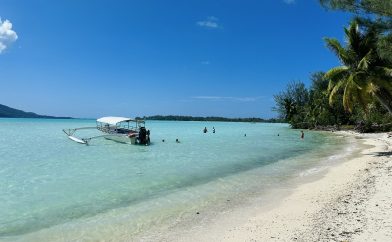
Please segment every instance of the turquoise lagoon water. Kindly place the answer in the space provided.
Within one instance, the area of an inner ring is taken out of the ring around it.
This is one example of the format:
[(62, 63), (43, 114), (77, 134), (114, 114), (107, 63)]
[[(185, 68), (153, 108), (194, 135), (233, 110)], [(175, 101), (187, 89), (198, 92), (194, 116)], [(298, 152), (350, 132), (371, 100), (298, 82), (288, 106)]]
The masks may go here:
[[(136, 146), (105, 140), (92, 141), (89, 146), (75, 143), (67, 138), (61, 129), (85, 126), (95, 126), (95, 120), (0, 119), (0, 240), (68, 240), (88, 238), (95, 239), (119, 235), (123, 238), (148, 230), (151, 226), (179, 219), (200, 209), (206, 209), (236, 195), (254, 191), (262, 191), (279, 183), (283, 183), (291, 178), (300, 176), (337, 158), (336, 154), (347, 149), (345, 139), (319, 132), (306, 132), (304, 141), (300, 139), (299, 131), (290, 129), (287, 124), (151, 121), (145, 125), (151, 130), (152, 145), (148, 146)], [(90, 135), (97, 131), (80, 132), (82, 137)], [(203, 135), (202, 130), (206, 126), (210, 131)], [(216, 129), (216, 134), (211, 133), (213, 125)], [(175, 142), (176, 138), (180, 140), (180, 145)]]

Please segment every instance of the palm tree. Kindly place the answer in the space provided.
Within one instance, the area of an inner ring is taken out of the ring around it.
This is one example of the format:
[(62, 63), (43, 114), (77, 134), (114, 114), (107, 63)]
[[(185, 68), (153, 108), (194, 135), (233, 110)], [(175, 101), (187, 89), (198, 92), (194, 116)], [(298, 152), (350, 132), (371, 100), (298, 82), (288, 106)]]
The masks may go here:
[(324, 75), (329, 82), (328, 90), (329, 94), (329, 103), (332, 104), (335, 95), (338, 91), (343, 89), (343, 106), (347, 111), (352, 112), (355, 103), (359, 104), (366, 112), (367, 106), (374, 96), (392, 115), (392, 64), (380, 58), (375, 47), (380, 33), (375, 28), (369, 28), (364, 31), (360, 29), (359, 25), (357, 20), (353, 20), (348, 27), (344, 29), (347, 43), (344, 48), (337, 39), (325, 38), (326, 44), (338, 57), (343, 65), (331, 69)]

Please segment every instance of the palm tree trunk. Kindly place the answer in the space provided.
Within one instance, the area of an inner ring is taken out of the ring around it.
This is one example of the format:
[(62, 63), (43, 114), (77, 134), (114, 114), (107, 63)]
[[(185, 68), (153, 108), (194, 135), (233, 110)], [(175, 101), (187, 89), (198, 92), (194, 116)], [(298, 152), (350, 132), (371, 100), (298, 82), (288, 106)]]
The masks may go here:
[(375, 95), (379, 102), (388, 110), (391, 115), (392, 113), (392, 97), (391, 93), (390, 93), (386, 90), (384, 88), (380, 88), (379, 90), (375, 92)]

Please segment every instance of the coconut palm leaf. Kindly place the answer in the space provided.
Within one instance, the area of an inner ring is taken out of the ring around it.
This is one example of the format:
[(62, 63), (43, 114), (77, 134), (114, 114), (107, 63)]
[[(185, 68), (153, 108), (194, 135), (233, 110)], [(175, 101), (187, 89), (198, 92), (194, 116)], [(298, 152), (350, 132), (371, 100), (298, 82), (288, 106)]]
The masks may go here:
[(344, 81), (341, 81), (337, 83), (332, 89), (329, 93), (329, 104), (332, 106), (335, 96), (336, 93), (340, 90), (344, 83)]
[[(373, 77), (371, 79), (371, 83), (375, 86), (377, 87), (375, 88), (382, 88), (380, 87), (387, 89), (389, 91), (391, 91), (392, 89), (392, 84), (391, 80), (386, 80), (385, 78)], [(377, 91), (376, 89), (375, 91)]]
[(353, 20), (348, 28), (344, 28), (344, 29), (346, 36), (346, 40), (348, 43), (348, 44), (353, 51), (358, 54), (360, 53), (361, 43), (362, 36), (361, 35), (359, 32), (359, 26), (357, 21), (355, 20)]
[(368, 75), (367, 72), (360, 70), (352, 74), (352, 80), (353, 84), (355, 84), (358, 89), (362, 89), (367, 87), (369, 83), (368, 79), (367, 78)]
[[(352, 101), (352, 95), (351, 97), (352, 89), (352, 85), (350, 85), (350, 81), (348, 81), (348, 82), (345, 86), (343, 96), (343, 105), (346, 111), (352, 112), (352, 106), (353, 108)], [(351, 76), (350, 77), (351, 79)]]
[(380, 66), (376, 66), (374, 67), (373, 67), (375, 72), (376, 72), (378, 76), (382, 76), (386, 79), (391, 79), (392, 82), (392, 68), (390, 67)]
[(365, 112), (366, 114), (368, 111), (367, 105), (371, 102), (372, 98), (371, 94), (370, 96), (369, 88), (364, 88), (360, 89), (355, 89), (354, 91), (356, 92), (354, 96), (355, 100), (362, 108)]
[(325, 41), (328, 48), (337, 55), (340, 60), (343, 64), (349, 63), (350, 61), (350, 54), (342, 47), (337, 39), (328, 38), (324, 38)]
[(359, 61), (358, 68), (359, 69), (363, 70), (365, 71), (369, 69), (369, 65), (371, 65), (375, 58), (373, 52), (373, 50), (371, 50)]
[(339, 66), (329, 70), (324, 76), (325, 79), (329, 80), (328, 89), (327, 89), (329, 93), (332, 90), (335, 85), (343, 79), (347, 78), (349, 75), (348, 68), (345, 66)]
[(349, 26), (344, 29), (347, 41), (347, 45), (343, 47), (336, 39), (325, 38), (326, 44), (336, 55), (344, 65), (333, 68), (326, 73), (324, 77), (329, 81), (328, 89), (329, 95), (329, 102), (332, 106), (332, 101), (336, 93), (343, 88), (343, 107), (351, 113), (356, 102), (359, 105), (366, 111), (367, 105), (371, 100), (372, 97), (376, 97), (385, 108), (392, 114), (392, 67), (378, 55), (376, 43), (378, 34), (377, 30), (369, 28), (365, 31), (361, 31), (357, 20), (353, 20)]

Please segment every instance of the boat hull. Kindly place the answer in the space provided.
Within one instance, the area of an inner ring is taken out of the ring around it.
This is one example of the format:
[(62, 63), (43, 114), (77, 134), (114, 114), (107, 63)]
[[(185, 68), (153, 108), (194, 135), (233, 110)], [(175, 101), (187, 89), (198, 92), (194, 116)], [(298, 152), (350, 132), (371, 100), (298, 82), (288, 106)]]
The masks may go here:
[(136, 137), (130, 137), (127, 135), (115, 135), (111, 136), (108, 136), (104, 138), (106, 139), (121, 143), (136, 144)]

